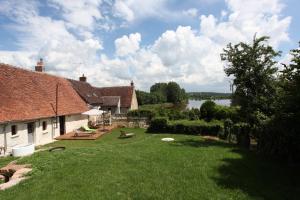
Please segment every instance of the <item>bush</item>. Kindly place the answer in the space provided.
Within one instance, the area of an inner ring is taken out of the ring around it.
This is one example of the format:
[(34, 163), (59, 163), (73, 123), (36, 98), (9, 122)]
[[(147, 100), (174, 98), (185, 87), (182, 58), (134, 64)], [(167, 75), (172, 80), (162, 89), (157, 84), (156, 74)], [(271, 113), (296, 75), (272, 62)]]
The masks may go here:
[(220, 121), (214, 120), (216, 121), (206, 122), (202, 120), (197, 120), (193, 121), (185, 120), (170, 121), (168, 122), (166, 118), (157, 118), (153, 120), (152, 120), (150, 124), (150, 126), (148, 130), (151, 132), (165, 132), (178, 134), (199, 135), (199, 134), (204, 135), (218, 136), (219, 134), (223, 134), (223, 123)]
[[(291, 164), (296, 163), (300, 163), (300, 136), (299, 132), (300, 128), (299, 122), (290, 120), (290, 116), (282, 115), (283, 116), (276, 117), (266, 122), (260, 130), (259, 138), (258, 143), (258, 148), (259, 152), (272, 157), (276, 157), (286, 161)], [(298, 125), (297, 129), (293, 128)]]
[(150, 110), (131, 110), (133, 111), (129, 111), (127, 114), (127, 117), (145, 117), (151, 120), (152, 118), (156, 116), (156, 113), (154, 111)]
[(250, 145), (250, 138), (251, 126), (247, 123), (240, 122), (242, 123), (237, 123), (233, 125), (233, 133), (236, 137), (237, 139), (237, 143), (238, 145), (247, 149), (249, 149)]
[(205, 101), (201, 106), (200, 111), (202, 118), (207, 120), (208, 121), (212, 120), (215, 115), (215, 108), (216, 104), (213, 101), (209, 100), (207, 101)]
[(221, 137), (219, 138), (223, 139), (227, 139), (227, 137), (230, 143), (233, 126), (233, 123), (231, 119), (226, 119), (224, 122), (224, 134), (219, 136)]
[(167, 118), (163, 117), (157, 117), (159, 118), (155, 118), (151, 120), (150, 125), (148, 129), (148, 131), (153, 132), (163, 132), (167, 131), (168, 123), (168, 122)]

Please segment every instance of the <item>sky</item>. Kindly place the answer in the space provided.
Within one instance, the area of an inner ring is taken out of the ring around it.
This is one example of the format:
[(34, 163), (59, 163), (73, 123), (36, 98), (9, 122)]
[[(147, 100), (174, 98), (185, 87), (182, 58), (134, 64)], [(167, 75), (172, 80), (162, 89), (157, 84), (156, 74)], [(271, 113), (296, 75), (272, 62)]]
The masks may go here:
[(105, 86), (128, 85), (132, 79), (137, 89), (148, 91), (150, 86), (158, 82), (165, 82), (174, 81), (178, 83), (188, 91), (204, 91), (229, 92), (231, 77), (226, 77), (224, 70), (225, 63), (221, 62), (220, 55), (228, 43), (252, 42), (254, 34), (261, 36), (270, 36), (269, 44), (277, 50), (282, 50), (282, 56), (276, 59), (280, 62), (288, 62), (290, 49), (297, 48), (300, 40), (300, 0), (151, 0), (8, 0), (0, 0), (0, 62), (32, 70), (39, 58), (43, 58), (47, 73), (76, 79), (83, 74), (87, 77), (88, 82), (99, 87)]

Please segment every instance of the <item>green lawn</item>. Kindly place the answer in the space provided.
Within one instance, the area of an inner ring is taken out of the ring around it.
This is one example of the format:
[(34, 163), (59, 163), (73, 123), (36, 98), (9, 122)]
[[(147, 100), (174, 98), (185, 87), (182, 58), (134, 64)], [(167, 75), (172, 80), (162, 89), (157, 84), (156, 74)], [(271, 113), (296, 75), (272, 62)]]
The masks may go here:
[[(288, 168), (271, 161), (264, 160), (249, 152), (245, 152), (225, 143), (206, 141), (199, 136), (175, 135), (164, 135), (146, 134), (143, 129), (128, 129), (128, 131), (136, 133), (136, 137), (127, 139), (117, 139), (119, 133), (117, 129), (111, 134), (106, 135), (96, 141), (62, 141), (54, 143), (47, 146), (67, 146), (66, 150), (52, 153), (45, 151), (36, 153), (32, 156), (20, 159), (19, 162), (33, 164), (33, 170), (31, 178), (12, 188), (0, 193), (0, 200), (11, 199), (15, 200), (24, 199), (36, 200), (55, 199), (142, 199), (265, 199), (300, 199), (299, 170)], [(162, 142), (160, 138), (168, 136), (174, 137), (177, 142), (169, 143)], [(0, 166), (10, 161), (0, 159)]]

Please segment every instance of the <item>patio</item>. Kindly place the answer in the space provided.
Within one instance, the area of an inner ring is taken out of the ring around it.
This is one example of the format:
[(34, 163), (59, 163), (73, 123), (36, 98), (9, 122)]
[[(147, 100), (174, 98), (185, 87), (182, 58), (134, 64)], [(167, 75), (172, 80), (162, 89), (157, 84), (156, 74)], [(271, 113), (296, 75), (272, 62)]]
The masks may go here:
[(105, 129), (101, 128), (97, 129), (96, 133), (90, 134), (92, 133), (86, 133), (82, 134), (80, 133), (76, 135), (74, 131), (70, 132), (55, 138), (57, 140), (95, 140), (99, 138), (103, 135), (107, 133), (109, 133), (117, 126), (112, 125), (110, 126), (105, 126)]

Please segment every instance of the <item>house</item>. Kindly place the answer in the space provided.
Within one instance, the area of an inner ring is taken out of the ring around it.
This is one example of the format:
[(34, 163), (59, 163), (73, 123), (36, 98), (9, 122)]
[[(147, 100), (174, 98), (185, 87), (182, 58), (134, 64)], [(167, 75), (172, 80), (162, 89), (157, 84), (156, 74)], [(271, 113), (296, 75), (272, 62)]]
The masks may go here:
[(43, 61), (41, 60), (37, 64), (34, 71), (27, 70), (4, 64), (0, 64), (0, 146), (4, 146), (10, 152), (12, 147), (30, 144), (41, 145), (52, 142), (56, 137), (71, 131), (88, 123), (88, 117), (80, 114), (90, 109), (73, 88), (70, 82), (64, 78), (44, 73), (44, 68)]
[(70, 79), (69, 80), (72, 84), (73, 87), (85, 102), (91, 107), (98, 107), (100, 106), (102, 110), (111, 111), (112, 114), (126, 113), (130, 110), (134, 110), (138, 109), (138, 104), (134, 84), (132, 81), (129, 86), (102, 87), (95, 87), (91, 85), (87, 82), (87, 78), (83, 75), (79, 79), (79, 81)]

